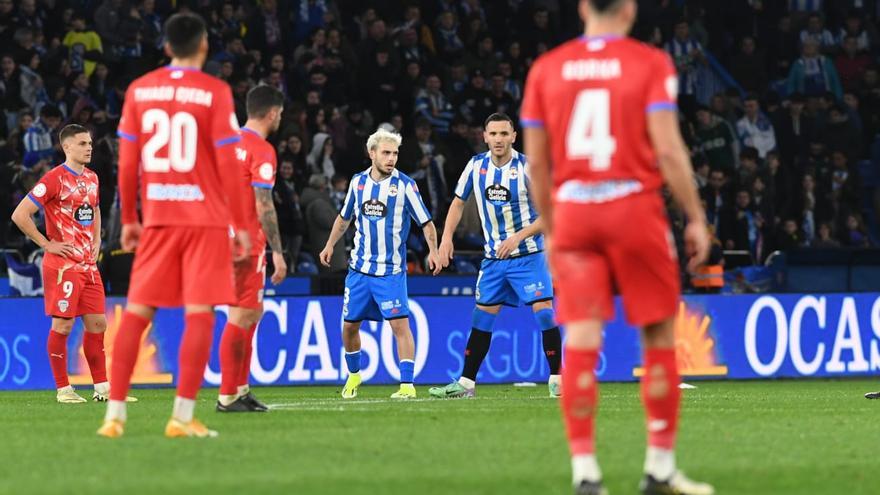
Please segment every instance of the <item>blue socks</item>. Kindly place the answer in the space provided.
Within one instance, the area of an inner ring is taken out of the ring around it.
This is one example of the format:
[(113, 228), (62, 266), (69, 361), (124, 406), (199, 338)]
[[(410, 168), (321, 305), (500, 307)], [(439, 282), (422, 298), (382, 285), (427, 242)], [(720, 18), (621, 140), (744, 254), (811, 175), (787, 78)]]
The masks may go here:
[(486, 332), (491, 332), (497, 315), (485, 311), (475, 306), (472, 316), (472, 328)]
[(413, 383), (414, 371), (414, 360), (401, 360), (399, 364), (400, 372), (400, 381), (402, 384)]
[(358, 373), (361, 368), (361, 350), (351, 352), (345, 352), (345, 359), (347, 364), (348, 370), (350, 374)]
[(557, 327), (555, 320), (555, 314), (553, 309), (549, 308), (545, 308), (533, 313), (538, 325), (540, 330), (544, 331), (552, 329)]

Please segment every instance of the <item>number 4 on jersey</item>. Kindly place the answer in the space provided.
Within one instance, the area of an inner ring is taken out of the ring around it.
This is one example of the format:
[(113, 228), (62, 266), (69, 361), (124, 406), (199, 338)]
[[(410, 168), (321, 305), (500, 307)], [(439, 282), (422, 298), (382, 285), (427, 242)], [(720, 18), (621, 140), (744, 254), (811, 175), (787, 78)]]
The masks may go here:
[(616, 151), (616, 140), (610, 133), (610, 92), (606, 89), (587, 89), (579, 92), (575, 101), (573, 112), (570, 119), (566, 140), (567, 155), (569, 159), (590, 159), (590, 169), (596, 171), (606, 171), (610, 168), (612, 157)]

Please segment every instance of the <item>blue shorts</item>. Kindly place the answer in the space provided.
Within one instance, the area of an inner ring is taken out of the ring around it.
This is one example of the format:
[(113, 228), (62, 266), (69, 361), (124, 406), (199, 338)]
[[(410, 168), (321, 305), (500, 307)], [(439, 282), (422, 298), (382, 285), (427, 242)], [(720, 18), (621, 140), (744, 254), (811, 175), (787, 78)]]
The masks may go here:
[(485, 306), (492, 306), (500, 304), (511, 306), (529, 305), (539, 302), (553, 299), (553, 289), (552, 282), (545, 256), (543, 252), (507, 259), (484, 259), (481, 264), (481, 269), (477, 280), (476, 295), (477, 304)]
[(377, 276), (370, 276), (353, 270), (349, 270), (345, 283), (343, 306), (342, 312), (344, 320), (350, 322), (359, 322), (364, 320), (379, 321), (409, 317), (408, 295), (405, 271), (395, 275)]

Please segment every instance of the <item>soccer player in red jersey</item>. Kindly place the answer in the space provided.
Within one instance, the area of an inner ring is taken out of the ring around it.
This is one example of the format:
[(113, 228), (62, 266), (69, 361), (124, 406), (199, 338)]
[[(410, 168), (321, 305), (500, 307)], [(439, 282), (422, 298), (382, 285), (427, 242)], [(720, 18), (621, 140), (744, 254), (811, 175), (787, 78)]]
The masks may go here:
[(672, 62), (665, 53), (626, 37), (636, 18), (636, 0), (580, 0), (579, 11), (586, 24), (586, 35), (564, 44), (536, 59), (528, 75), (521, 113), (526, 152), (531, 162), (532, 191), (547, 228), (546, 243), (558, 293), (558, 319), (567, 327), (566, 360), (562, 376), (562, 404), (572, 456), (573, 478), (577, 494), (605, 494), (594, 449), (594, 419), (599, 401), (595, 371), (602, 342), (603, 321), (613, 317), (613, 285), (622, 293), (627, 321), (642, 328), (643, 365), (645, 370), (641, 391), (647, 417), (648, 443), (641, 493), (703, 495), (715, 493), (710, 485), (689, 480), (676, 468), (674, 452), (680, 397), (673, 324), (680, 294), (676, 254), (660, 191), (664, 181), (689, 220), (684, 234), (690, 270), (704, 262), (710, 245), (704, 215), (695, 189), (689, 158), (680, 134), (676, 107), (677, 79)]
[(277, 131), (280, 125), (284, 99), (282, 92), (270, 86), (257, 86), (247, 94), (248, 121), (241, 131), (242, 140), (236, 147), (236, 155), (240, 163), (240, 174), (244, 182), (244, 202), (250, 210), (247, 227), (253, 247), (244, 262), (235, 265), (236, 302), (229, 310), (229, 316), (220, 344), (221, 383), (216, 411), (221, 412), (264, 412), (269, 409), (250, 392), (248, 382), (254, 333), (262, 315), (266, 265), (265, 250), (267, 242), (271, 249), (274, 271), (271, 280), (276, 286), (285, 278), (287, 271), (272, 193), (277, 167), (276, 150), (265, 139), (270, 134)]
[[(111, 395), (105, 420), (97, 434), (112, 438), (122, 436), (126, 418), (125, 399), (138, 355), (141, 337), (159, 307), (185, 307), (185, 326), (180, 345), (176, 395), (172, 415), (164, 430), (167, 437), (212, 437), (217, 435), (193, 417), (196, 399), (210, 353), (214, 323), (214, 305), (234, 303), (233, 248), (230, 242), (230, 224), (234, 227), (233, 239), (242, 260), (250, 248), (239, 167), (232, 144), (241, 141), (230, 88), (222, 81), (200, 71), (209, 51), (205, 22), (196, 14), (175, 14), (165, 24), (165, 49), (172, 62), (135, 80), (127, 89), (119, 129), (119, 191), (122, 222), (121, 246), (128, 251), (136, 249), (127, 304), (115, 342), (111, 370)], [(138, 188), (140, 188), (141, 224), (136, 209)]]
[[(59, 141), (65, 153), (65, 162), (45, 174), (13, 212), (12, 220), (26, 235), (45, 251), (42, 263), (45, 310), (47, 315), (53, 318), (47, 342), (47, 351), (57, 390), (56, 398), (59, 403), (83, 403), (87, 400), (77, 394), (69, 382), (67, 370), (67, 339), (72, 330), (75, 318), (80, 317), (84, 324), (83, 349), (94, 384), (93, 400), (106, 401), (109, 395), (104, 348), (104, 334), (106, 327), (104, 287), (96, 263), (101, 244), (101, 221), (98, 198), (99, 185), (97, 174), (84, 166), (91, 161), (92, 139), (87, 129), (75, 124), (64, 127), (59, 134)], [(32, 218), (38, 210), (43, 210), (46, 218), (46, 237), (40, 233)]]

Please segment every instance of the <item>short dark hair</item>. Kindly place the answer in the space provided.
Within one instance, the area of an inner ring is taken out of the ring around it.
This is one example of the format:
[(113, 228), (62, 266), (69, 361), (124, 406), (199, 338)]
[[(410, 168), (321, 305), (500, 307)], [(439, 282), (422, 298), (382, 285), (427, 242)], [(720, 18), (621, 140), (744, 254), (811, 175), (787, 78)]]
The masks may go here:
[(248, 92), (246, 103), (248, 118), (262, 118), (274, 107), (282, 107), (284, 103), (284, 95), (277, 89), (267, 85), (261, 85), (255, 87)]
[(511, 117), (504, 113), (497, 112), (492, 114), (487, 117), (484, 123), (484, 128), (486, 128), (490, 122), (505, 121), (509, 122), (512, 128), (514, 127), (514, 123)]
[(171, 16), (165, 23), (164, 27), (165, 37), (174, 56), (181, 57), (190, 57), (197, 53), (202, 40), (206, 36), (207, 32), (205, 22), (199, 15), (192, 13), (179, 13)]
[(40, 118), (63, 118), (63, 115), (59, 108), (53, 105), (47, 104), (42, 107), (40, 111)]
[(610, 12), (619, 7), (621, 0), (590, 0), (589, 2), (592, 8), (596, 11), (602, 13), (606, 12)]
[(760, 99), (757, 93), (749, 93), (744, 97), (743, 102), (750, 101), (755, 101), (759, 103), (760, 105)]
[(89, 133), (88, 129), (80, 125), (76, 124), (69, 124), (64, 127), (59, 133), (59, 142), (63, 143), (65, 141), (69, 138), (73, 137), (78, 134), (85, 133)]

